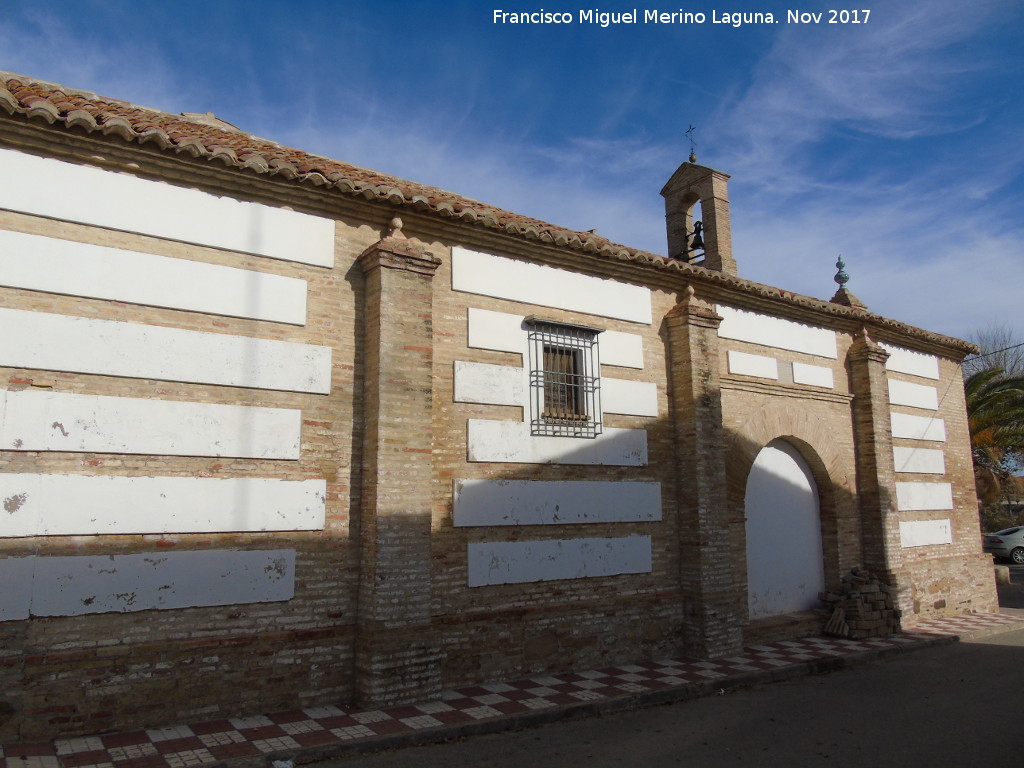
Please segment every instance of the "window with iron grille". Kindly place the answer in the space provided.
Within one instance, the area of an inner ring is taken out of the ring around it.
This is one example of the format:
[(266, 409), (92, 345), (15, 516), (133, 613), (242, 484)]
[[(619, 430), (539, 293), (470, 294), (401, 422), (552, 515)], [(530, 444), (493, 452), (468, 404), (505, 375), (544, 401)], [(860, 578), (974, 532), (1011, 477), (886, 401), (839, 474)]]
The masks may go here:
[(597, 337), (601, 330), (531, 317), (527, 321), (528, 326), (530, 385), (531, 434), (536, 435), (593, 438), (601, 433), (600, 377)]

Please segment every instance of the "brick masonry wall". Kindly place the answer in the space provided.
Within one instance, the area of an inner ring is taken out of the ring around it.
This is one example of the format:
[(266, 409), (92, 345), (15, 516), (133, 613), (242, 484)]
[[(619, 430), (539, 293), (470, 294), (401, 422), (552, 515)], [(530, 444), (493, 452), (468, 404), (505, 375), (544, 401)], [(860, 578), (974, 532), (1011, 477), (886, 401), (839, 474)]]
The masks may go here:
[[(837, 582), (840, 574), (861, 561), (861, 528), (857, 497), (854, 439), (850, 416), (851, 398), (842, 361), (849, 340), (839, 335), (839, 358), (831, 362), (810, 355), (723, 339), (723, 357), (730, 350), (775, 357), (784, 362), (798, 362), (831, 367), (836, 385), (830, 389), (758, 380), (726, 373), (724, 384), (725, 423), (730, 442), (728, 458), (729, 506), (742, 520), (747, 479), (752, 465), (761, 449), (774, 439), (785, 439), (799, 450), (813, 473), (820, 497), (826, 582)], [(740, 557), (739, 569), (746, 603), (746, 570)], [(737, 549), (742, 552), (745, 548), (745, 537), (741, 527)]]
[(739, 574), (733, 566), (736, 539), (742, 535), (742, 515), (737, 516), (727, 501), (728, 430), (725, 423), (721, 368), (722, 352), (718, 333), (722, 317), (688, 285), (679, 302), (666, 316), (665, 327), (670, 364), (671, 414), (675, 439), (675, 470), (680, 481), (675, 499), (680, 531), (680, 554), (679, 575), (682, 601), (685, 608), (684, 643), (685, 653), (701, 656), (721, 656), (738, 652), (742, 644), (742, 627), (745, 608)]
[[(840, 575), (867, 563), (898, 583), (904, 626), (912, 626), (922, 617), (969, 612), (987, 612), (997, 608), (989, 556), (982, 554), (960, 369), (955, 361), (940, 358), (939, 411), (935, 415), (946, 423), (947, 441), (939, 446), (945, 453), (946, 475), (929, 476), (895, 473), (892, 466), (888, 395), (883, 354), (871, 391), (878, 417), (875, 428), (883, 431), (877, 464), (889, 468), (881, 473), (886, 533), (868, 512), (872, 494), (856, 461), (874, 460), (876, 441), (871, 438), (869, 421), (862, 426), (869, 431), (858, 438), (855, 431), (857, 364), (853, 362), (857, 334), (841, 331), (837, 334), (838, 358), (832, 363), (809, 355), (723, 339), (723, 358), (729, 349), (777, 358), (781, 362), (801, 362), (832, 367), (835, 385), (830, 391), (727, 374), (723, 382), (726, 428), (731, 438), (729, 474), (730, 507), (742, 511), (747, 473), (758, 450), (773, 438), (782, 437), (799, 449), (813, 471), (820, 493), (826, 584), (837, 584)], [(948, 481), (953, 485), (954, 509), (926, 512), (896, 510), (895, 481)], [(953, 531), (953, 544), (903, 548), (899, 538), (899, 521), (949, 518)], [(897, 440), (899, 445), (935, 448), (936, 444), (925, 441)], [(914, 347), (911, 339), (885, 338), (886, 343)], [(889, 372), (889, 378), (924, 383), (915, 377)]]
[(397, 233), (368, 248), (359, 259), (365, 274), (365, 421), (360, 528), (360, 581), (356, 687), (358, 701), (365, 706), (397, 705), (421, 700), (440, 691), (439, 653), (430, 626), (431, 563), (430, 520), (433, 435), (431, 382), (433, 357), (432, 282), (439, 260)]
[[(942, 446), (945, 453), (945, 475), (934, 476), (936, 480), (951, 483), (953, 492), (953, 511), (900, 512), (900, 520), (950, 519), (952, 544), (915, 547), (903, 550), (904, 581), (908, 586), (904, 619), (904, 626), (913, 626), (918, 620), (967, 612), (990, 612), (998, 609), (991, 556), (981, 551), (981, 535), (961, 371), (957, 362), (940, 358), (938, 387), (939, 405), (937, 416), (945, 422), (947, 440)], [(914, 476), (897, 474), (897, 480), (916, 480)], [(899, 444), (914, 445), (914, 441), (900, 440)], [(913, 379), (905, 376), (896, 378)]]
[[(451, 246), (605, 273), (601, 261), (537, 242), (534, 248), (465, 225), (407, 216), (407, 236), (441, 260), (433, 279), (416, 282), (415, 301), (402, 302), (402, 286), (382, 304), (399, 339), (418, 337), (418, 351), (364, 347), (373, 306), (359, 255), (380, 239), (391, 213), (387, 207), (346, 201), (333, 207), (290, 185), (244, 184), (236, 174), (148, 167), (142, 153), (143, 170), (246, 198), (287, 204), (335, 220), (335, 268), (325, 269), (0, 211), (0, 228), (298, 277), (308, 281), (308, 323), (296, 326), (0, 288), (0, 306), (328, 346), (333, 352), (331, 393), (320, 395), (6, 368), (0, 374), (7, 388), (302, 409), (301, 456), (295, 461), (0, 451), (0, 472), (147, 476), (326, 479), (326, 528), (311, 532), (37, 537), (0, 540), (0, 556), (110, 554), (196, 550), (293, 548), (297, 552), (295, 598), (275, 603), (19, 620), (0, 624), (0, 734), (5, 740), (162, 725), (196, 717), (215, 717), (387, 696), (392, 688), (408, 699), (445, 687), (541, 672), (600, 666), (680, 652), (720, 655), (738, 648), (745, 628), (746, 572), (743, 563), (743, 495), (751, 464), (764, 444), (782, 436), (798, 448), (812, 469), (821, 495), (826, 581), (864, 562), (865, 539), (858, 490), (849, 351), (855, 335), (846, 324), (837, 335), (839, 358), (834, 361), (716, 337), (711, 319), (673, 337), (669, 314), (730, 299), (726, 288), (688, 294), (680, 280), (638, 268), (635, 279), (652, 289), (653, 325), (601, 318), (602, 328), (643, 336), (644, 368), (606, 371), (619, 378), (657, 383), (658, 417), (607, 415), (606, 426), (647, 430), (648, 463), (641, 467), (483, 463), (467, 462), (467, 419), (522, 419), (519, 407), (454, 402), (454, 362), (522, 365), (519, 355), (467, 347), (467, 308), (542, 315), (589, 326), (593, 316), (452, 291)], [(902, 551), (910, 621), (921, 615), (990, 610), (995, 606), (990, 561), (981, 554), (962, 399), (955, 362), (942, 361), (942, 417), (947, 424), (947, 478), (954, 490), (953, 544)], [(655, 481), (661, 484), (662, 521), (504, 528), (454, 528), (452, 483), (456, 479), (593, 480)], [(652, 537), (651, 573), (468, 588), (467, 545), (476, 542), (635, 535)], [(729, 374), (726, 357), (730, 349), (832, 368), (835, 384), (830, 390)], [(417, 554), (405, 560), (375, 516), (383, 500), (391, 511), (419, 516), (400, 533)], [(384, 365), (398, 375), (364, 391), (365, 372)], [(414, 450), (397, 463), (383, 453), (399, 443)], [(404, 486), (386, 480), (404, 466), (413, 467)], [(406, 415), (427, 418), (410, 434), (401, 425)], [(98, 148), (68, 146), (90, 163)], [(413, 362), (420, 378), (398, 381)], [(765, 299), (757, 309), (771, 315), (779, 306)]]
[[(434, 282), (434, 362), (433, 601), (434, 620), (445, 653), (444, 686), (451, 686), (524, 674), (604, 665), (671, 652), (679, 649), (682, 612), (677, 590), (678, 548), (673, 499), (675, 486), (673, 441), (668, 421), (664, 344), (657, 324), (646, 325), (452, 291), (450, 240), (432, 240), (426, 249), (443, 257)], [(467, 462), (467, 419), (523, 419), (521, 407), (454, 402), (453, 372), (455, 360), (516, 366), (524, 364), (519, 354), (468, 348), (466, 310), (471, 307), (518, 315), (534, 314), (643, 336), (644, 370), (605, 366), (605, 375), (658, 383), (659, 418), (606, 414), (605, 426), (647, 429), (649, 463), (643, 467), (482, 463)], [(452, 525), (454, 479), (605, 480), (659, 481), (662, 485), (663, 521), (658, 523), (551, 525), (519, 528), (457, 528)], [(628, 535), (653, 536), (653, 573), (468, 588), (467, 583), (467, 545), (472, 542)], [(674, 294), (654, 286), (654, 315), (661, 318), (675, 302)], [(470, 246), (503, 256), (502, 246), (497, 243)]]
[[(322, 395), (10, 368), (0, 369), (0, 382), (11, 391), (43, 388), (54, 392), (302, 409), (300, 459), (284, 460), (48, 452), (0, 451), (0, 471), (56, 474), (230, 478), (326, 479), (327, 485), (325, 530), (302, 532), (64, 536), (0, 539), (0, 557), (102, 555), (283, 548), (296, 550), (295, 597), (283, 602), (31, 619), (0, 623), (0, 734), (5, 741), (163, 725), (197, 717), (233, 715), (351, 700), (354, 694), (353, 674), (358, 552), (353, 543), (352, 501), (358, 498), (361, 337), (360, 314), (353, 299), (363, 278), (352, 266), (357, 255), (380, 235), (375, 228), (337, 216), (334, 269), (325, 269), (4, 211), (0, 213), (0, 228), (300, 278), (308, 282), (308, 315), (303, 327), (0, 287), (0, 307), (330, 346), (332, 350), (331, 394)], [(185, 176), (178, 181), (195, 185), (195, 177)]]

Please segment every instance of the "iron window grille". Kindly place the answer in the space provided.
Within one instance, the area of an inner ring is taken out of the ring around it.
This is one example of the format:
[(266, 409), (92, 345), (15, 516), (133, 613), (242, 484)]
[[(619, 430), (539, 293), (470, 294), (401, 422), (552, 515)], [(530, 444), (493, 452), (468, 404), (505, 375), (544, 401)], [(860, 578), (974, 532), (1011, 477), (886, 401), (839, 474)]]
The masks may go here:
[(597, 337), (601, 330), (531, 317), (527, 319), (528, 327), (528, 349), (531, 434), (538, 436), (556, 436), (594, 438), (602, 432), (598, 343)]

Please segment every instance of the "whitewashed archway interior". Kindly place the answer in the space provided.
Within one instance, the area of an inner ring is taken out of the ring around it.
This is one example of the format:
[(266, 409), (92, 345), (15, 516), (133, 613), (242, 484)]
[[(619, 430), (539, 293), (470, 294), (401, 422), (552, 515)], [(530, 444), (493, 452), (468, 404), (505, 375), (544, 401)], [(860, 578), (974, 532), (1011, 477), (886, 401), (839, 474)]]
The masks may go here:
[(796, 448), (784, 440), (774, 440), (760, 451), (748, 475), (745, 494), (746, 548), (749, 618), (756, 619), (811, 609), (818, 605), (817, 594), (824, 590), (824, 571), (818, 490), (810, 469)]

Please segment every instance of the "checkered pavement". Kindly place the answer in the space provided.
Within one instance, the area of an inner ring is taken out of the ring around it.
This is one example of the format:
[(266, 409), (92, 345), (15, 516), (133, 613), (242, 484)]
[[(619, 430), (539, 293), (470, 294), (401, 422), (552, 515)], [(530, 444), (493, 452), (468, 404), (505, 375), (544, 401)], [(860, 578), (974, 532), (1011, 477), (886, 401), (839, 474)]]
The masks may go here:
[(918, 645), (930, 638), (973, 635), (1022, 624), (1020, 618), (999, 614), (976, 614), (921, 622), (916, 628), (891, 637), (860, 640), (815, 637), (750, 646), (734, 657), (712, 660), (671, 658), (582, 672), (531, 677), (509, 682), (474, 686), (445, 691), (438, 700), (411, 706), (374, 710), (329, 706), (105, 735), (61, 739), (51, 742), (0, 745), (0, 768), (188, 768), (221, 764), (240, 758), (292, 757), (307, 749), (379, 740), (396, 734), (457, 728), (460, 724), (500, 719), (542, 710), (562, 709), (714, 681), (831, 658)]

